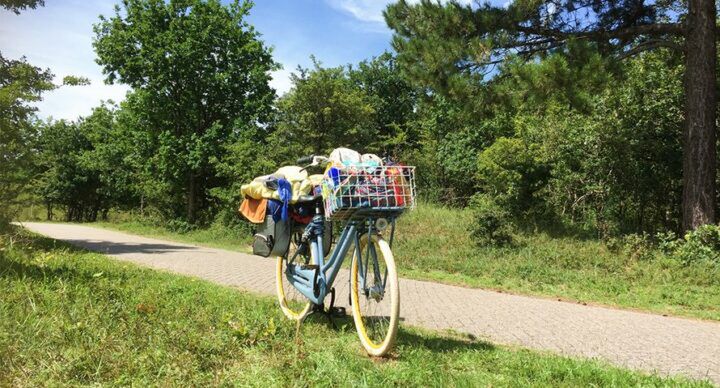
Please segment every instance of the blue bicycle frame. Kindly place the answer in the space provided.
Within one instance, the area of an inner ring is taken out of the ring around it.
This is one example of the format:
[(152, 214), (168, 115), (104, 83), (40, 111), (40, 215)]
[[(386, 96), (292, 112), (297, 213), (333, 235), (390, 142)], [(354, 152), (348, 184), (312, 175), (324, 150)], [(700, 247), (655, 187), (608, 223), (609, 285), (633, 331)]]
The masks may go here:
[[(360, 220), (349, 220), (343, 229), (337, 243), (326, 261), (323, 254), (324, 218), (319, 207), (317, 213), (305, 229), (301, 244), (309, 243), (310, 255), (315, 259), (311, 265), (294, 263), (299, 251), (292, 257), (287, 257), (288, 263), (285, 271), (286, 279), (301, 293), (314, 304), (320, 305), (331, 290), (347, 253), (353, 247), (358, 258), (360, 270), (358, 271), (359, 283), (364, 290), (369, 262), (364, 265), (359, 241), (361, 233), (373, 233), (372, 227), (374, 223), (372, 219)], [(374, 269), (378, 268), (377, 257), (373, 244), (368, 244), (368, 254), (365, 261), (372, 259)], [(372, 273), (377, 278), (382, 278), (380, 272), (376, 270)], [(393, 217), (391, 240), (394, 233), (394, 219)]]

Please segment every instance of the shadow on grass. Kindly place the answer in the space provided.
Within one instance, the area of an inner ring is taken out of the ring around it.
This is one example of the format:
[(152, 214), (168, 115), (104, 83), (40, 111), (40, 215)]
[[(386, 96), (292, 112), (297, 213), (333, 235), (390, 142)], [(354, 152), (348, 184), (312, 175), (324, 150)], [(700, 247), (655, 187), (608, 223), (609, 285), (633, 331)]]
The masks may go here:
[[(416, 330), (407, 330), (401, 325), (398, 332), (396, 346), (415, 348), (421, 348), (436, 353), (449, 353), (472, 350), (479, 351), (493, 351), (497, 348), (492, 344), (484, 341), (478, 340), (472, 335), (458, 332), (441, 332), (437, 333), (419, 332)], [(321, 314), (314, 314), (306, 318), (308, 322), (312, 322), (316, 324), (327, 325), (328, 328), (341, 333), (356, 333), (354, 323), (352, 317), (348, 315), (341, 317), (332, 317), (333, 325), (327, 317)], [(399, 355), (394, 355), (402, 359), (402, 351)], [(405, 320), (400, 317), (401, 322)]]
[(63, 240), (58, 240), (28, 232), (24, 230), (16, 228), (13, 236), (14, 244), (20, 247), (33, 250), (46, 252), (58, 249), (62, 249), (71, 252), (83, 253), (92, 252), (107, 254), (157, 253), (189, 251), (202, 251), (202, 248), (174, 244), (152, 243), (122, 243), (91, 239), (87, 238), (78, 238)]
[(7, 230), (0, 231), (0, 237), (12, 242), (13, 248), (21, 250), (47, 252), (60, 249), (72, 253), (85, 253), (89, 252), (88, 250), (71, 244), (71, 243), (41, 235), (28, 230), (21, 226), (14, 225), (10, 225)]
[(56, 267), (52, 268), (48, 267), (44, 267), (31, 263), (26, 263), (10, 259), (0, 254), (0, 278), (15, 279), (30, 279), (42, 281), (50, 279), (61, 279), (74, 282), (90, 282), (94, 277), (92, 271), (85, 271), (77, 270), (67, 266)]
[(419, 333), (415, 331), (404, 330), (401, 326), (398, 337), (397, 344), (417, 348), (423, 348), (436, 353), (449, 353), (459, 351), (471, 350), (484, 351), (491, 351), (497, 349), (493, 344), (483, 341), (475, 339), (472, 335), (461, 333)]

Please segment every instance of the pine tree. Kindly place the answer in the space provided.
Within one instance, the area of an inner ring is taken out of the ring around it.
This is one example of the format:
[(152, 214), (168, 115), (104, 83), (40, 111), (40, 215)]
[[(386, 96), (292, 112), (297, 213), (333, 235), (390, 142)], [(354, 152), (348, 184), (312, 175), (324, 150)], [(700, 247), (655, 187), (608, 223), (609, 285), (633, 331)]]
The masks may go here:
[(414, 5), (402, 0), (386, 9), (385, 16), (388, 24), (394, 31), (393, 45), (399, 54), (398, 58), (412, 78), (445, 93), (462, 95), (467, 89), (491, 79), (494, 66), (514, 57), (530, 61), (549, 52), (562, 50), (573, 41), (593, 42), (604, 56), (622, 59), (662, 47), (677, 51), (685, 56), (685, 119), (683, 157), (683, 228), (687, 230), (715, 221), (716, 136), (715, 131), (716, 87), (715, 77), (716, 57), (716, 9), (714, 0), (703, 0), (648, 2), (638, 0), (516, 0), (505, 7), (488, 4), (462, 5), (454, 1), (443, 3), (425, 0)]

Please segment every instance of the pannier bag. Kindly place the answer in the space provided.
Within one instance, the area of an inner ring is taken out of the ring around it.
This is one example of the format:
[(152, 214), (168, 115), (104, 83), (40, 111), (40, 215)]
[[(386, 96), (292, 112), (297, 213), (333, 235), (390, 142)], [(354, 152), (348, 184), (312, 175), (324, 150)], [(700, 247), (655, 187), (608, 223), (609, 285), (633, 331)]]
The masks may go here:
[(288, 252), (291, 235), (291, 220), (284, 221), (280, 219), (276, 221), (272, 215), (267, 215), (263, 223), (258, 225), (256, 233), (253, 242), (253, 254), (265, 257), (276, 256), (281, 256)]

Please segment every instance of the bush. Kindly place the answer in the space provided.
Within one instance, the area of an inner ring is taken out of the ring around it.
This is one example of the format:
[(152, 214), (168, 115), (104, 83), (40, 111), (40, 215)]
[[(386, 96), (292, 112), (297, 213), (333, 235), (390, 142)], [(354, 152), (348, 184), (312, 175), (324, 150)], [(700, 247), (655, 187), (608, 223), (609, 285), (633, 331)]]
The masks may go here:
[(682, 244), (683, 240), (678, 239), (677, 234), (671, 231), (665, 232), (658, 232), (655, 236), (660, 251), (667, 255), (672, 255), (679, 247)]
[(630, 234), (620, 237), (612, 238), (606, 241), (606, 245), (610, 251), (619, 254), (621, 253), (633, 260), (650, 260), (655, 257), (656, 245), (651, 236), (645, 232), (641, 234)]
[(470, 226), (470, 231), (477, 245), (482, 246), (504, 246), (513, 243), (513, 234), (516, 229), (509, 213), (487, 194), (476, 194), (472, 199), (470, 204), (473, 214), (473, 221)]
[(673, 256), (687, 264), (699, 261), (707, 261), (720, 264), (720, 226), (709, 224), (701, 226), (695, 230), (687, 233), (684, 238), (678, 243)]
[(543, 186), (547, 172), (542, 162), (537, 159), (536, 150), (522, 139), (501, 137), (497, 139), (493, 145), (483, 151), (479, 156), (477, 162), (477, 178), (483, 190), (487, 193), (491, 193), (497, 202), (501, 202), (507, 210), (516, 216), (522, 217), (527, 210), (531, 209), (538, 204), (534, 195), (537, 189)]
[(179, 233), (183, 234), (188, 233), (196, 229), (197, 227), (196, 225), (192, 224), (185, 220), (181, 219), (172, 219), (168, 220), (165, 226), (170, 231)]

